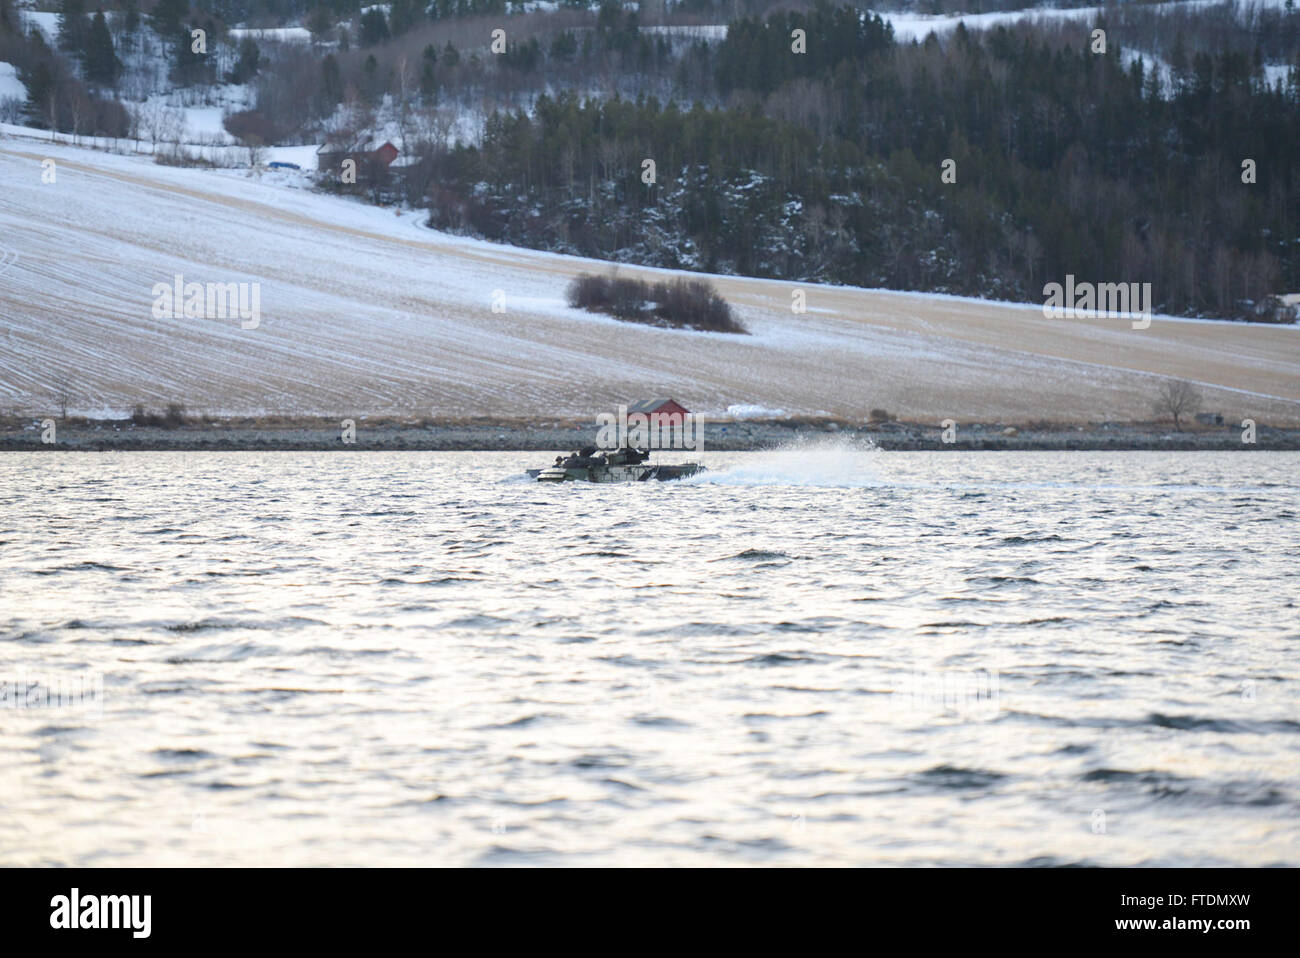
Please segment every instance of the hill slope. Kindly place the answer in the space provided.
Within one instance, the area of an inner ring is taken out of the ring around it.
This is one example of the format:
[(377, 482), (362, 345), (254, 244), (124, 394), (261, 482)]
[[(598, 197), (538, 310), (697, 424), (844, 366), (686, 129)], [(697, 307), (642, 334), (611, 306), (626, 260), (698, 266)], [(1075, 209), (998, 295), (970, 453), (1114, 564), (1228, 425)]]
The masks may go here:
[[(1156, 319), (1149, 330), (1132, 330), (1126, 320), (1047, 320), (1037, 309), (952, 298), (808, 285), (806, 314), (791, 313), (791, 283), (720, 277), (714, 282), (755, 335), (749, 337), (661, 330), (625, 324), (567, 308), (563, 288), (592, 262), (471, 241), (422, 229), (418, 214), (404, 215), (241, 176), (161, 167), (141, 159), (11, 139), (0, 148), (0, 408), (26, 414), (49, 412), (62, 394), (73, 410), (94, 411), (176, 401), (203, 412), (534, 416), (591, 415), (629, 398), (671, 393), (699, 411), (716, 412), (736, 403), (862, 418), (875, 406), (912, 419), (1148, 419), (1160, 375), (1183, 377), (1204, 384), (1208, 408), (1279, 424), (1300, 424), (1300, 328)], [(261, 325), (245, 331), (235, 319), (154, 319), (152, 287), (178, 274), (190, 282), (260, 282)], [(58, 163), (57, 183), (41, 184), (41, 159)], [(504, 298), (505, 313), (493, 312), (494, 294)]]

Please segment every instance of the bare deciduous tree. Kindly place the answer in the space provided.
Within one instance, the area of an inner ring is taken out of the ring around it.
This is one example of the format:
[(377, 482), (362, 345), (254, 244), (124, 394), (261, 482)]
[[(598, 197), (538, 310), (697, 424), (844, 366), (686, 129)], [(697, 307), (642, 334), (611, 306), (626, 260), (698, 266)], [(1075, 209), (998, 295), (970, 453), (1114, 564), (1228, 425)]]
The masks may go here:
[(137, 137), (142, 133), (148, 138), (155, 153), (162, 143), (172, 142), (178, 147), (186, 126), (184, 113), (180, 110), (168, 106), (159, 99), (154, 99), (139, 105), (134, 110), (134, 116), (137, 127)]
[(1173, 418), (1176, 431), (1181, 431), (1181, 417), (1195, 413), (1201, 407), (1202, 397), (1196, 386), (1189, 381), (1169, 379), (1161, 384), (1155, 404), (1156, 414), (1170, 414)]
[(412, 146), (411, 140), (412, 132), (411, 93), (412, 73), (408, 65), (407, 58), (403, 56), (398, 59), (395, 71), (398, 96), (394, 105), (396, 122), (403, 152), (409, 153)]
[(243, 139), (243, 144), (247, 150), (250, 168), (255, 169), (259, 169), (265, 161), (268, 154), (267, 148), (260, 138), (255, 136), (250, 136)]

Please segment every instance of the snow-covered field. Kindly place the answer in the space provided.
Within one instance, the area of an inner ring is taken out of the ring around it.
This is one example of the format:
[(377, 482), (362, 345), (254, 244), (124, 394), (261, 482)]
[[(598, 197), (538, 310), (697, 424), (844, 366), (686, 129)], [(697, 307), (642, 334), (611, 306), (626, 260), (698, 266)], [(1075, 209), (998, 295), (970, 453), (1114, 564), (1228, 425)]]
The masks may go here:
[(0, 61), (0, 100), (11, 98), (25, 100), (27, 96), (26, 88), (18, 77), (17, 69), (11, 64)]
[[(933, 15), (882, 11), (878, 14), (892, 24), (896, 38), (903, 41), (915, 39), (920, 40), (931, 32), (942, 34), (962, 23), (970, 30), (984, 30), (1025, 21), (1039, 21), (1045, 23), (1067, 21), (1091, 22), (1104, 13), (1105, 7), (1101, 5), (1067, 8), (1056, 8), (1048, 6), (1028, 6), (1023, 9), (971, 14), (949, 14)], [(1169, 0), (1169, 2), (1150, 4), (1153, 10), (1218, 6), (1223, 4), (1225, 0)], [(1238, 8), (1253, 7), (1264, 9), (1284, 6), (1286, 0), (1239, 0)]]
[(306, 27), (283, 27), (281, 28), (232, 28), (228, 31), (231, 37), (237, 40), (249, 35), (255, 40), (261, 42), (286, 42), (307, 43), (311, 41), (311, 33)]
[(47, 41), (52, 44), (56, 41), (58, 33), (58, 13), (26, 10), (18, 10), (20, 16), (27, 21), (30, 27), (38, 28), (42, 33)]
[(1080, 7), (1067, 9), (1037, 8), (976, 14), (946, 15), (932, 15), (908, 13), (884, 12), (879, 14), (892, 25), (896, 39), (903, 42), (924, 39), (931, 31), (940, 35), (955, 28), (958, 23), (964, 23), (967, 29), (974, 30), (991, 29), (1000, 25), (1009, 25), (1022, 21), (1040, 20), (1044, 22), (1067, 20), (1092, 20), (1100, 11), (1102, 7)]
[(694, 39), (722, 40), (726, 38), (728, 28), (726, 24), (716, 25), (686, 25), (650, 26), (642, 27), (642, 32)]
[[(182, 402), (197, 412), (226, 413), (585, 415), (624, 400), (668, 393), (701, 410), (734, 406), (863, 417), (876, 406), (907, 417), (993, 420), (1147, 418), (1160, 373), (1206, 383), (1207, 408), (1275, 423), (1300, 423), (1300, 328), (1163, 320), (1137, 331), (1125, 320), (1047, 320), (1039, 308), (944, 297), (806, 285), (807, 313), (791, 312), (793, 283), (722, 277), (716, 283), (755, 335), (744, 337), (644, 328), (573, 310), (564, 305), (564, 286), (578, 271), (605, 268), (587, 261), (473, 241), (426, 230), (422, 218), (288, 187), (288, 179), (157, 166), (148, 160), (11, 137), (0, 145), (0, 409), (36, 414), (66, 395), (71, 409), (127, 409), (134, 403)], [(243, 330), (238, 319), (158, 319), (152, 314), (154, 284), (171, 285), (178, 273), (188, 282), (259, 283), (260, 326)], [(42, 183), (42, 159), (56, 160), (57, 182)]]

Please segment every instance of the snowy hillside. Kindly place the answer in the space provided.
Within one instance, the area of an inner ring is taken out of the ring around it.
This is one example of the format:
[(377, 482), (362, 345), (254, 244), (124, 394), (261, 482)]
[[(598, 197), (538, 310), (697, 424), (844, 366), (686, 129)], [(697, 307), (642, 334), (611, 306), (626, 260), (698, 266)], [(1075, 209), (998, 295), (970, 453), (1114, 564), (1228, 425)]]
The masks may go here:
[[(943, 297), (807, 286), (807, 313), (791, 312), (792, 283), (719, 277), (716, 285), (755, 334), (749, 337), (661, 330), (629, 325), (572, 310), (564, 304), (565, 283), (582, 269), (605, 268), (579, 260), (431, 233), (420, 218), (238, 174), (162, 167), (145, 160), (9, 137), (0, 143), (0, 232), (6, 251), (0, 270), (0, 409), (35, 414), (65, 396), (74, 411), (125, 411), (135, 403), (182, 402), (198, 413), (586, 415), (629, 397), (668, 393), (717, 413), (736, 404), (864, 418), (873, 406), (921, 419), (1147, 418), (1159, 373), (1208, 383), (1207, 407), (1281, 422), (1300, 422), (1300, 328), (1161, 320), (1139, 332), (1123, 320), (1046, 320), (1039, 309)], [(244, 330), (237, 319), (156, 319), (151, 312), (154, 284), (171, 284), (178, 273), (186, 282), (260, 283), (260, 326)], [(56, 183), (42, 183), (42, 159), (56, 161)]]

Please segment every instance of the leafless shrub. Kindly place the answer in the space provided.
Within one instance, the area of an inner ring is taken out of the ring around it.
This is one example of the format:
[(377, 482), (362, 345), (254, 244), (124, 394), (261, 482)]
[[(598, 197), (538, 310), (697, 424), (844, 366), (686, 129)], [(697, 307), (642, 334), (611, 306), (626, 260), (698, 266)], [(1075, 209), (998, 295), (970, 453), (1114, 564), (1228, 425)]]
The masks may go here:
[(246, 144), (251, 140), (260, 144), (272, 144), (280, 142), (282, 138), (282, 131), (264, 114), (253, 109), (230, 114), (223, 119), (224, 129), (232, 136)]
[(167, 404), (164, 412), (160, 414), (147, 410), (143, 404), (137, 404), (132, 411), (131, 420), (134, 425), (166, 429), (175, 429), (184, 426), (187, 421), (184, 404), (174, 402)]
[(185, 149), (178, 145), (155, 154), (154, 160), (157, 165), (178, 167), (215, 169), (221, 166), (210, 157), (203, 154)]

